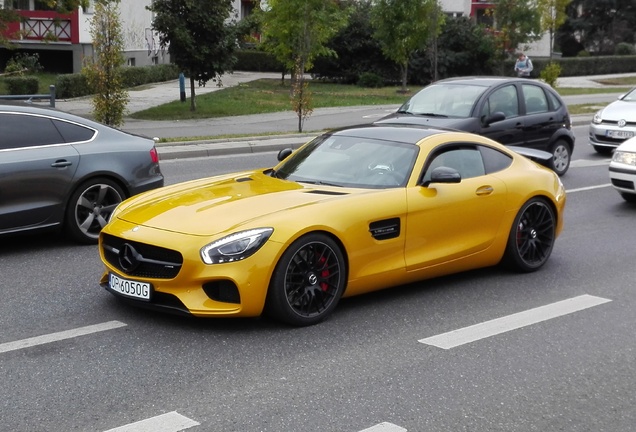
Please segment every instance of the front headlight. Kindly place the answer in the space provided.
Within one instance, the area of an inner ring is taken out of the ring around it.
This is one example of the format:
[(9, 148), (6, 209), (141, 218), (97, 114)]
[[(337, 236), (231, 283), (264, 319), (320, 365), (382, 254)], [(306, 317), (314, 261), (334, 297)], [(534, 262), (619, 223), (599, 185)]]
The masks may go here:
[(207, 245), (202, 248), (200, 252), (203, 262), (207, 264), (227, 263), (241, 260), (246, 258), (255, 253), (269, 238), (273, 232), (273, 228), (259, 228), (232, 234)]
[(619, 151), (615, 151), (612, 158), (612, 161), (615, 162), (628, 165), (636, 166), (636, 153), (631, 152)]
[(599, 110), (601, 111), (596, 112), (593, 117), (593, 122), (594, 124), (598, 124), (602, 123), (602, 118), (601, 113), (602, 115), (602, 110)]

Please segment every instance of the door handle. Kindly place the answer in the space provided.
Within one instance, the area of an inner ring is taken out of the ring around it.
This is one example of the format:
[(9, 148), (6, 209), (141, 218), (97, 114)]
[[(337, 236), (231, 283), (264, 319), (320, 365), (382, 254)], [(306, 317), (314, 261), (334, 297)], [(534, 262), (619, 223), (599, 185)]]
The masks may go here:
[(67, 167), (72, 165), (72, 162), (65, 160), (59, 160), (50, 165), (52, 166), (50, 167), (57, 168), (62, 168)]
[(484, 186), (482, 186), (477, 189), (476, 191), (476, 195), (481, 196), (489, 195), (493, 193), (494, 192), (494, 188), (492, 186), (488, 185)]

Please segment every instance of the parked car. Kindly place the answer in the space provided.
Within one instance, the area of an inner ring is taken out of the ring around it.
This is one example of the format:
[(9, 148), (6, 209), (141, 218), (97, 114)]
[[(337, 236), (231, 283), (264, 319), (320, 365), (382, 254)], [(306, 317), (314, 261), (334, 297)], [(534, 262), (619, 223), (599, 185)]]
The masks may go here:
[(589, 141), (595, 151), (601, 154), (609, 154), (626, 140), (636, 136), (636, 87), (626, 94), (619, 96), (618, 100), (612, 102), (595, 114), (589, 128)]
[(618, 191), (626, 202), (636, 203), (636, 137), (625, 140), (614, 152), (609, 167), (609, 175), (612, 186)]
[(529, 147), (546, 151), (552, 154), (550, 166), (557, 174), (562, 175), (568, 170), (575, 142), (575, 138), (571, 130), (571, 120), (567, 107), (556, 91), (548, 85), (541, 82), (522, 78), (490, 77), (463, 77), (440, 80), (424, 88), (402, 105), (396, 112), (377, 121), (381, 124), (394, 123), (417, 124), (456, 129), (482, 135), (506, 145)]
[[(99, 284), (118, 298), (138, 306), (201, 317), (252, 317), (264, 312), (284, 322), (300, 326), (318, 323), (332, 312), (340, 298), (438, 276), (503, 263), (520, 272), (535, 271), (545, 264), (562, 229), (566, 194), (558, 175), (492, 140), (474, 134), (423, 127), (386, 124), (346, 128), (319, 136), (296, 151), (282, 150), (276, 167), (195, 180), (151, 191), (121, 203), (100, 235), (100, 255), (105, 268)], [(517, 151), (551, 159), (550, 153), (521, 148)]]
[(160, 169), (155, 143), (152, 139), (134, 135), (73, 115), (52, 109), (27, 104), (0, 102), (0, 235), (13, 234), (36, 230), (63, 229), (68, 236), (80, 243), (97, 243), (99, 233), (118, 204), (126, 198), (141, 192), (163, 186), (164, 179)]

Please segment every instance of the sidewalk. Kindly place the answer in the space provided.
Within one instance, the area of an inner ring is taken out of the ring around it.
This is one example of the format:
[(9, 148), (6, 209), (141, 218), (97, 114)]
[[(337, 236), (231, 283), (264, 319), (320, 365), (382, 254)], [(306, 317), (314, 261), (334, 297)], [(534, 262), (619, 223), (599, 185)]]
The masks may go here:
[[(157, 147), (161, 160), (191, 157), (202, 157), (229, 154), (240, 154), (264, 151), (274, 151), (287, 147), (297, 148), (312, 138), (318, 133), (257, 136), (238, 139), (208, 139), (201, 141), (191, 141), (179, 143), (158, 143)], [(128, 113), (132, 113), (180, 99), (179, 80), (147, 85), (129, 91)], [(263, 78), (281, 79), (281, 73), (237, 72), (222, 76), (222, 87), (211, 81), (204, 87), (196, 87), (196, 94), (200, 95)], [(607, 88), (609, 93), (613, 93), (612, 88), (617, 86), (602, 85), (598, 80), (628, 76), (636, 76), (636, 73), (559, 78), (557, 82), (558, 87)], [(92, 105), (90, 97), (55, 100), (57, 109), (85, 117), (91, 117)], [(199, 125), (205, 125), (209, 128), (211, 123), (218, 125), (216, 130), (221, 129), (224, 124), (254, 121), (254, 115), (249, 118), (234, 118), (187, 121), (180, 122), (178, 127), (191, 132)], [(142, 121), (126, 118), (122, 129), (143, 127), (151, 134), (162, 122)], [(583, 125), (591, 122), (592, 114), (572, 116), (573, 125)], [(276, 121), (276, 116), (262, 116), (261, 122), (264, 126)], [(189, 80), (186, 80), (186, 98), (190, 95)], [(314, 109), (314, 115), (328, 109)], [(206, 136), (207, 134), (197, 134), (195, 131), (193, 136)], [(175, 127), (174, 122), (167, 122), (171, 127)], [(278, 115), (295, 115), (291, 112)], [(269, 132), (265, 128), (260, 133)], [(358, 109), (352, 106), (351, 110)]]

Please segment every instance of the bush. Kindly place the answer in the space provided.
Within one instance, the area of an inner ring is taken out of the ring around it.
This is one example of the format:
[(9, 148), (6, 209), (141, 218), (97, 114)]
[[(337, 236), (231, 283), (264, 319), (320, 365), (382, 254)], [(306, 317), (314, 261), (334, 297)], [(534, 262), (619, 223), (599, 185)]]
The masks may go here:
[(37, 94), (39, 89), (39, 82), (37, 78), (33, 77), (8, 77), (4, 79), (7, 90), (10, 95), (30, 95)]
[(24, 53), (18, 53), (9, 59), (6, 65), (5, 73), (14, 73), (18, 75), (29, 74), (33, 74), (42, 71), (43, 68), (39, 62), (39, 55), (36, 53), (32, 54)]
[(361, 87), (372, 88), (379, 88), (384, 86), (384, 81), (382, 77), (372, 72), (365, 72), (360, 75), (358, 80), (357, 85)]
[(256, 49), (245, 49), (234, 52), (237, 60), (234, 66), (234, 70), (262, 72), (283, 72), (284, 67), (272, 54)]
[(557, 80), (561, 73), (561, 67), (558, 63), (550, 62), (541, 70), (540, 75), (540, 79), (549, 85), (553, 87), (557, 87)]
[(81, 74), (63, 74), (58, 76), (56, 83), (56, 97), (61, 99), (85, 96), (91, 94), (86, 77)]
[(636, 54), (636, 50), (633, 44), (628, 43), (624, 42), (618, 43), (615, 49), (615, 55), (632, 55)]

